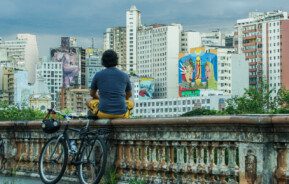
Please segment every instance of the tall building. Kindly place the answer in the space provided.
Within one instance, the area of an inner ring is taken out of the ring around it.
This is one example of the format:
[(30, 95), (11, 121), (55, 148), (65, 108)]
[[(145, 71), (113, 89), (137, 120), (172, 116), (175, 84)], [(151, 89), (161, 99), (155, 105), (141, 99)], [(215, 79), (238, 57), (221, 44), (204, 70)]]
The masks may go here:
[(103, 46), (104, 44), (104, 50), (111, 49), (115, 51), (118, 55), (119, 60), (119, 64), (118, 67), (123, 71), (127, 71), (126, 58), (126, 27), (115, 27), (113, 28), (108, 28), (104, 34), (104, 41)]
[(66, 100), (65, 101), (65, 107), (70, 110), (76, 115), (86, 115), (88, 109), (86, 105), (86, 100), (90, 97), (89, 93), (89, 89), (73, 88), (75, 89), (70, 89), (66, 90), (65, 95)]
[(178, 55), (180, 51), (180, 45), (182, 26), (178, 24), (166, 25), (161, 25), (157, 24), (139, 29), (137, 39), (137, 75), (142, 76), (149, 77), (154, 79), (155, 87), (154, 98), (173, 98), (178, 96), (178, 69)]
[(181, 35), (181, 52), (185, 53), (189, 53), (190, 49), (190, 48), (201, 47), (202, 45), (201, 33), (200, 32), (188, 31), (183, 31)]
[(27, 34), (17, 34), (16, 40), (8, 41), (2, 41), (0, 44), (0, 48), (7, 48), (8, 58), (12, 59), (15, 64), (15, 67), (28, 71), (28, 81), (29, 83), (33, 83), (35, 82), (36, 74), (36, 66), (39, 61), (37, 42), (36, 37), (35, 35)]
[(249, 80), (248, 76), (249, 76), (248, 64), (245, 60), (245, 58), (244, 54), (238, 54), (236, 53), (234, 48), (216, 47), (214, 48), (217, 50), (218, 64), (218, 90), (223, 92), (225, 96), (226, 95), (235, 96), (239, 96), (243, 95), (245, 91), (249, 86)]
[(0, 66), (0, 73), (2, 81), (1, 82), (1, 100), (6, 101), (10, 104), (14, 104), (14, 68), (12, 67), (6, 67)]
[(234, 40), (234, 36), (232, 35), (226, 35), (225, 40), (225, 47), (234, 47), (233, 40)]
[(104, 68), (101, 63), (102, 50), (97, 50), (93, 49), (90, 53), (91, 53), (86, 56), (85, 75), (86, 80), (85, 78), (86, 83), (85, 86), (86, 88), (90, 88), (92, 81), (93, 78), (96, 72), (100, 71)]
[(288, 12), (284, 12), (277, 10), (279, 11), (267, 12), (266, 13), (260, 12), (251, 12), (248, 18), (238, 20), (235, 26), (235, 46), (238, 51), (245, 53), (246, 60), (249, 62), (249, 82), (251, 87), (257, 87), (265, 80), (269, 85), (269, 89), (274, 91), (272, 97), (276, 96), (280, 88), (284, 86), (289, 90), (289, 68), (288, 51), (289, 53), (288, 41), (289, 37), (288, 18)]
[(62, 63), (54, 60), (49, 60), (45, 58), (43, 58), (41, 62), (38, 66), (38, 72), (37, 70), (38, 76), (39, 77), (43, 77), (48, 87), (49, 91), (51, 95), (51, 99), (52, 105), (56, 105), (59, 100), (59, 95), (61, 91), (61, 89), (63, 85), (63, 74)]
[(202, 45), (205, 46), (225, 46), (225, 34), (223, 33), (219, 30), (214, 30), (214, 31), (206, 33), (202, 33), (201, 35)]
[(141, 14), (139, 10), (133, 5), (132, 5), (130, 9), (126, 13), (126, 66), (127, 72), (133, 72), (137, 71), (137, 35), (138, 30), (141, 26)]
[(15, 105), (20, 108), (27, 107), (29, 106), (30, 86), (28, 86), (28, 73), (27, 71), (15, 70), (14, 71), (14, 105)]

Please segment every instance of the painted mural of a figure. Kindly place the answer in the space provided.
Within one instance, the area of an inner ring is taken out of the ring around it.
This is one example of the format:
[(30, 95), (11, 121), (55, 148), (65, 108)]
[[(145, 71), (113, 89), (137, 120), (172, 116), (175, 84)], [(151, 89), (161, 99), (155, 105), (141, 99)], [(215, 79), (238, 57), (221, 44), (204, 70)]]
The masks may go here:
[(70, 87), (71, 84), (75, 83), (74, 78), (78, 75), (79, 69), (78, 63), (77, 60), (77, 56), (76, 52), (61, 52), (57, 50), (53, 50), (52, 53), (52, 58), (57, 61), (62, 63), (63, 65), (63, 87)]
[(201, 64), (201, 60), (200, 56), (197, 56), (196, 59), (196, 63), (195, 74), (195, 78), (194, 78), (196, 82), (196, 85), (199, 86), (200, 86), (201, 82), (202, 75), (201, 77), (202, 71), (201, 73), (202, 69)]
[(182, 81), (183, 87), (188, 88), (194, 85), (193, 74), (194, 70), (193, 63), (192, 64), (191, 60), (189, 60), (183, 64), (182, 67), (181, 72), (182, 70)]
[(214, 67), (212, 63), (210, 62), (206, 62), (205, 69), (205, 73), (207, 80), (207, 88), (210, 89), (217, 89), (217, 82), (215, 78), (214, 70), (213, 66)]

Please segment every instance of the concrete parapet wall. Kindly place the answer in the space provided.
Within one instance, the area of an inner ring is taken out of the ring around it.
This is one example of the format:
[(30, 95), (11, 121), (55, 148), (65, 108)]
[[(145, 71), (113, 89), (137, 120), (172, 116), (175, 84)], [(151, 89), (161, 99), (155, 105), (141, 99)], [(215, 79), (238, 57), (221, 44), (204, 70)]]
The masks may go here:
[[(269, 115), (245, 115), (243, 116), (212, 116), (192, 117), (186, 118), (132, 119), (101, 120), (90, 123), (93, 128), (104, 127), (110, 127), (113, 131), (109, 137), (109, 165), (116, 167), (120, 180), (124, 182), (136, 177), (151, 183), (203, 183), (207, 182), (234, 183), (287, 183), (289, 175), (288, 162), (289, 122), (289, 116)], [(41, 149), (51, 135), (43, 133), (39, 121), (32, 121), (28, 122), (0, 122), (0, 172), (9, 172), (13, 170), (30, 175), (37, 175), (38, 159)], [(84, 126), (87, 121), (73, 120), (70, 126), (77, 127)], [(66, 171), (66, 176), (73, 176), (75, 168), (70, 165)]]

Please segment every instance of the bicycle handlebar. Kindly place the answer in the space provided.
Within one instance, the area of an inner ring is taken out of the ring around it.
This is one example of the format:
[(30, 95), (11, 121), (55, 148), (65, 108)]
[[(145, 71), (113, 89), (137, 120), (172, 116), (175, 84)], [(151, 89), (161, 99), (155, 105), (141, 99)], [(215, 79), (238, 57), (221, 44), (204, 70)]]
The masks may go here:
[(48, 109), (48, 113), (46, 117), (45, 118), (49, 115), (52, 114), (52, 115), (57, 114), (61, 115), (61, 116), (67, 120), (74, 119), (88, 119), (95, 120), (99, 119), (95, 116), (77, 116), (64, 114), (60, 111), (55, 110), (51, 108), (52, 109)]

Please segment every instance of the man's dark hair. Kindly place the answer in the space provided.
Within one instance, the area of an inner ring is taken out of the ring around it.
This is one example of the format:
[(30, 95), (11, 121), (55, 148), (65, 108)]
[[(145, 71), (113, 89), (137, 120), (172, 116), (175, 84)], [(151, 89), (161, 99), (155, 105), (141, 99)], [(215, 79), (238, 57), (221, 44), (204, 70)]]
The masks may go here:
[(103, 66), (108, 68), (109, 67), (113, 67), (117, 65), (118, 65), (118, 57), (116, 52), (112, 50), (106, 50), (103, 54), (101, 60), (102, 60), (102, 64)]

